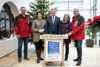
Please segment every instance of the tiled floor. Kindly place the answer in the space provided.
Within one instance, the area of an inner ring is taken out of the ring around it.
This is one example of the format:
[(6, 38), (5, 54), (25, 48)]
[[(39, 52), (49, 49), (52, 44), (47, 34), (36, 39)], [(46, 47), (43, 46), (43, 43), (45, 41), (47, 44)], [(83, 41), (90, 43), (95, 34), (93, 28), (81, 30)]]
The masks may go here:
[[(0, 67), (42, 67), (42, 65), (43, 61), (42, 60), (40, 64), (37, 64), (36, 62), (36, 58), (35, 49), (33, 45), (30, 45), (29, 47), (28, 54), (29, 52), (29, 56), (28, 56), (30, 59), (30, 61), (26, 61), (23, 59), (22, 63), (18, 63), (17, 60), (17, 51), (14, 52), (8, 55), (7, 55), (4, 57), (0, 59)], [(78, 67), (100, 67), (100, 48), (94, 47), (95, 48), (91, 48), (83, 47), (83, 56), (82, 65)], [(76, 48), (72, 46), (70, 46), (70, 50), (69, 54), (70, 52), (69, 56), (68, 61), (64, 61), (65, 65), (65, 67), (76, 67), (76, 62), (73, 61), (74, 57), (75, 59), (77, 54), (76, 52)], [(51, 63), (50, 65), (49, 63), (47, 67), (61, 67), (59, 65), (61, 64), (59, 63)], [(42, 52), (42, 56), (43, 58), (43, 54)]]

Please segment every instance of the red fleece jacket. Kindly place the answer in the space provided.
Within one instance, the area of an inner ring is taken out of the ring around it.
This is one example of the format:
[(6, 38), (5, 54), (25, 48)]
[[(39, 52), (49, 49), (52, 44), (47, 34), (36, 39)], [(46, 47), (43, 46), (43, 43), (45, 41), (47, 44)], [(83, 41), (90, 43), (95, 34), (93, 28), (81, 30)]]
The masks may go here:
[(21, 38), (30, 37), (30, 35), (28, 35), (32, 33), (32, 24), (30, 18), (31, 17), (27, 15), (26, 14), (24, 18), (21, 14), (15, 18), (15, 26), (14, 27), (16, 35), (20, 34), (21, 36)]
[(85, 39), (85, 22), (84, 17), (79, 14), (77, 17), (78, 18), (73, 17), (72, 24), (72, 32), (71, 30), (72, 36), (72, 40), (81, 40)]

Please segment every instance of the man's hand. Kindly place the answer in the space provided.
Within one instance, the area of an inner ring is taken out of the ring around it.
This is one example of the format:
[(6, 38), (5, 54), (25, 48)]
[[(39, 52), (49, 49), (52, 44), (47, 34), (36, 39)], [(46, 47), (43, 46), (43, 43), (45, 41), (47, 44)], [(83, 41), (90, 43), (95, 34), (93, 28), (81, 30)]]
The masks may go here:
[(31, 37), (31, 34), (28, 35)]
[(69, 34), (68, 32), (68, 36), (71, 36), (72, 35), (71, 31)]
[(21, 37), (20, 33), (18, 36), (17, 34), (17, 38), (20, 38)]

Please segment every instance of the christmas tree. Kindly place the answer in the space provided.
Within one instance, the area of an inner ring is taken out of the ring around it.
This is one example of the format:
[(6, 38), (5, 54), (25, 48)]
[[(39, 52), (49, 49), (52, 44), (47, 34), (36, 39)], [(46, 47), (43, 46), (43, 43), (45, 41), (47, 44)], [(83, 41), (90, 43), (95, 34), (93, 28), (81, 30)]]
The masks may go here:
[[(39, 10), (40, 11), (43, 13), (43, 17), (44, 21), (49, 15), (50, 17), (50, 11), (49, 6), (53, 4), (51, 3), (50, 3), (46, 0), (35, 0), (35, 3), (31, 2), (29, 6), (30, 6), (30, 10), (26, 12), (31, 16), (32, 23), (35, 19), (36, 21), (37, 16), (36, 18), (36, 14)], [(35, 43), (33, 41), (33, 34), (32, 34), (29, 40), (31, 43)]]
[(44, 21), (49, 15), (50, 17), (50, 13), (49, 6), (53, 4), (51, 3), (50, 3), (46, 0), (35, 0), (35, 3), (31, 2), (29, 6), (30, 6), (30, 11), (26, 12), (31, 16), (31, 18), (33, 22), (36, 18), (36, 14), (39, 10), (40, 11), (42, 12), (44, 16), (43, 17)]

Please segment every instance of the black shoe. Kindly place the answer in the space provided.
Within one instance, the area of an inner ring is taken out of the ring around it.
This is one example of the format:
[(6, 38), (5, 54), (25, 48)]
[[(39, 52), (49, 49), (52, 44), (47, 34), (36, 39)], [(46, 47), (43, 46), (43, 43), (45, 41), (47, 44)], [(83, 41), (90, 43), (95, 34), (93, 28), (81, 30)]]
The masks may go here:
[(51, 63), (53, 62), (49, 62), (47, 63)]
[(42, 60), (44, 59), (40, 57), (40, 60)]
[(37, 63), (40, 63), (40, 59), (37, 59)]
[(81, 61), (79, 59), (76, 64), (76, 66), (80, 66), (81, 65)]
[(68, 59), (68, 54), (65, 54), (65, 61), (69, 60)]
[(67, 59), (69, 58), (65, 58), (65, 61), (69, 60)]
[(65, 57), (65, 61), (69, 60), (68, 59), (68, 57)]
[(74, 59), (73, 61), (78, 61), (78, 59)]

